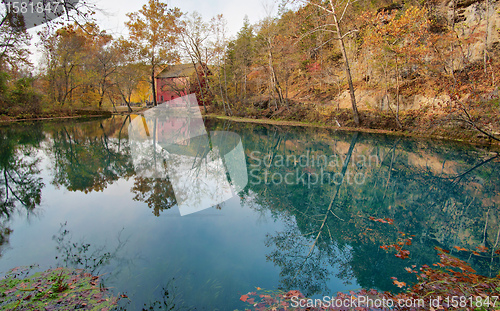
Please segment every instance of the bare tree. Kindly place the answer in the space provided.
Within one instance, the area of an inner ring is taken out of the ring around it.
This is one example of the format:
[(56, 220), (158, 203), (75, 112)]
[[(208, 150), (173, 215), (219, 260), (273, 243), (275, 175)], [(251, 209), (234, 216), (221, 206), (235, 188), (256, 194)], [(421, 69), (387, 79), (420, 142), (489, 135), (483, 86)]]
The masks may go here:
[(356, 0), (333, 1), (333, 0), (324, 1), (312, 0), (297, 0), (300, 2), (313, 6), (326, 13), (334, 22), (327, 22), (317, 27), (310, 31), (304, 36), (301, 38), (316, 32), (328, 32), (333, 34), (335, 40), (337, 40), (342, 54), (345, 72), (348, 83), (351, 102), (354, 119), (356, 125), (360, 125), (360, 119), (357, 107), (349, 61), (346, 51), (345, 44), (345, 38), (351, 34), (358, 31), (357, 29), (352, 29), (344, 33), (341, 28), (341, 25), (348, 9)]

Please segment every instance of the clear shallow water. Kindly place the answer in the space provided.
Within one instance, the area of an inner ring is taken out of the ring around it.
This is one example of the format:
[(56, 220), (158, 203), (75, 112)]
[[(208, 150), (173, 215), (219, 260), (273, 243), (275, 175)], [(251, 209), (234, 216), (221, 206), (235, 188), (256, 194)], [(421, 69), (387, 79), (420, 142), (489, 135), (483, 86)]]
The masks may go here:
[[(408, 282), (414, 280), (403, 267), (437, 262), (435, 246), (453, 250), (455, 245), (472, 250), (484, 243), (490, 250), (498, 248), (498, 210), (500, 202), (500, 164), (496, 154), (481, 149), (442, 142), (421, 141), (380, 135), (349, 133), (309, 128), (291, 128), (204, 120), (206, 133), (229, 132), (240, 137), (247, 181), (242, 190), (235, 189), (229, 160), (223, 159), (222, 173), (232, 187), (231, 198), (215, 206), (180, 216), (179, 201), (198, 196), (201, 188), (187, 187), (180, 194), (179, 179), (172, 168), (181, 167), (158, 153), (149, 163), (162, 163), (168, 174), (152, 177), (140, 174), (130, 124), (136, 118), (115, 117), (110, 119), (81, 122), (54, 122), (30, 124), (14, 124), (0, 128), (0, 195), (2, 210), (0, 221), (0, 272), (17, 266), (36, 264), (42, 269), (64, 265), (88, 269), (104, 275), (105, 285), (111, 287), (114, 293), (126, 293), (130, 299), (127, 309), (135, 310), (165, 298), (163, 288), (169, 291), (168, 303), (204, 310), (231, 310), (244, 308), (238, 297), (258, 287), (265, 288), (299, 289), (310, 296), (330, 295), (337, 291), (364, 288), (395, 290), (391, 277)], [(473, 257), (467, 252), (454, 252), (456, 256), (469, 261), (482, 275), (497, 274), (499, 266), (499, 258), (488, 253)], [(414, 235), (409, 259), (402, 260), (381, 249), (380, 245), (395, 243), (400, 237), (399, 231)], [(215, 136), (209, 134), (210, 150), (222, 150)], [(394, 219), (394, 225), (371, 221), (369, 217)], [(184, 155), (200, 148), (178, 149)], [(197, 180), (211, 181), (206, 173), (204, 179), (199, 174)], [(208, 165), (204, 169), (209, 172), (214, 167)]]

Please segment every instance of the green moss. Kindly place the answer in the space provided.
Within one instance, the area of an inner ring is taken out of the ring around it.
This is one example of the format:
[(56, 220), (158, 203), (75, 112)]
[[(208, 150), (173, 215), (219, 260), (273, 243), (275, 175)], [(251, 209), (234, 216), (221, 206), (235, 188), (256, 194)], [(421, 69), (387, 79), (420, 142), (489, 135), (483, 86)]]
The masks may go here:
[(8, 273), (4, 278), (0, 280), (0, 309), (5, 310), (43, 310), (47, 309), (68, 310), (80, 309), (83, 310), (108, 310), (113, 309), (118, 299), (119, 298), (108, 295), (105, 289), (101, 288), (98, 276), (94, 276), (79, 269), (59, 268), (36, 273), (29, 277), (29, 269), (21, 268), (15, 268)]

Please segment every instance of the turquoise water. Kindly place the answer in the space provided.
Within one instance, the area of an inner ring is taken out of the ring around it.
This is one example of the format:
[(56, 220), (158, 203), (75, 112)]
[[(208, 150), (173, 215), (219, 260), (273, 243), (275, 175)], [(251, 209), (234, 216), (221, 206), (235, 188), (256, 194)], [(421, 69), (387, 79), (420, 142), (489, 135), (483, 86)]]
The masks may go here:
[[(240, 296), (259, 287), (267, 289), (299, 289), (308, 296), (319, 297), (341, 291), (369, 288), (395, 290), (391, 277), (410, 283), (415, 279), (403, 268), (438, 262), (436, 246), (451, 250), (454, 255), (469, 262), (482, 275), (497, 275), (500, 259), (491, 251), (498, 250), (500, 189), (500, 163), (496, 153), (486, 149), (438, 141), (417, 140), (390, 136), (309, 128), (263, 125), (207, 120), (196, 125), (176, 116), (163, 123), (147, 119), (116, 116), (102, 120), (12, 124), (0, 128), (0, 273), (14, 267), (37, 264), (39, 270), (59, 266), (85, 268), (96, 274), (102, 274), (104, 282), (115, 294), (124, 293), (130, 298), (124, 308), (136, 310), (164, 301), (178, 309), (219, 310), (244, 309)], [(413, 238), (409, 258), (404, 260), (379, 247), (402, 240), (401, 232)], [(455, 250), (454, 245), (473, 250), (483, 244), (490, 250), (478, 256)], [(388, 223), (374, 221), (369, 218), (394, 220)]]

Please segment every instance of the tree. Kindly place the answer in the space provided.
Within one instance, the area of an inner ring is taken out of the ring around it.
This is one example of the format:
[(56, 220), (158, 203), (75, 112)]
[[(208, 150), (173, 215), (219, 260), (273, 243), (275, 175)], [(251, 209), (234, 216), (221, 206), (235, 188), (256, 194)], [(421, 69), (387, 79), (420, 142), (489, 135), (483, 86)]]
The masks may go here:
[(4, 71), (8, 69), (18, 69), (23, 64), (30, 64), (28, 57), (29, 53), (27, 47), (29, 44), (31, 37), (25, 30), (18, 30), (8, 24), (5, 16), (0, 22), (0, 70)]
[(209, 71), (208, 64), (210, 56), (208, 52), (208, 43), (210, 35), (210, 27), (208, 23), (204, 22), (200, 14), (194, 11), (191, 15), (182, 22), (182, 33), (181, 31), (182, 49), (192, 64), (195, 70), (195, 79), (193, 87), (197, 92), (200, 95), (198, 99), (203, 105), (206, 113), (206, 105), (213, 97), (213, 92), (208, 80)]
[(106, 187), (122, 177), (129, 177), (133, 172), (133, 165), (128, 147), (121, 147), (121, 141), (110, 137), (110, 133), (118, 130), (120, 123), (112, 119), (108, 121), (96, 122), (89, 124), (85, 127), (62, 126), (55, 129), (52, 134), (51, 149), (54, 163), (53, 184), (58, 187), (63, 186), (70, 191), (81, 191), (86, 193), (94, 191), (103, 191)]
[(131, 190), (135, 195), (133, 200), (147, 203), (148, 207), (152, 209), (155, 216), (159, 217), (161, 212), (165, 211), (173, 207), (177, 202), (172, 186), (168, 178), (148, 178), (136, 176), (134, 180), (134, 185)]
[(104, 31), (100, 31), (98, 26), (94, 24), (88, 24), (81, 26), (75, 23), (59, 29), (53, 34), (48, 30), (41, 34), (44, 57), (48, 95), (53, 101), (63, 106), (69, 102), (90, 105), (96, 104), (100, 106), (108, 87), (109, 77), (113, 72), (112, 57), (107, 46), (112, 38)]
[(94, 59), (93, 63), (94, 67), (93, 69), (96, 75), (95, 82), (99, 96), (98, 107), (101, 108), (104, 99), (107, 92), (111, 89), (112, 85), (111, 79), (113, 74), (115, 74), (117, 70), (117, 55), (114, 50), (110, 43), (112, 38), (108, 35), (102, 35), (99, 39), (99, 43), (95, 52), (93, 59)]
[(145, 72), (147, 76), (147, 70), (144, 64), (136, 61), (133, 45), (128, 40), (120, 39), (113, 42), (112, 52), (115, 56), (116, 64), (116, 70), (113, 76), (112, 87), (113, 92), (111, 92), (108, 96), (113, 104), (114, 105), (117, 100), (123, 100), (127, 106), (129, 112), (132, 112), (131, 103), (133, 93), (137, 90), (139, 86), (144, 80)]
[(277, 23), (275, 19), (270, 16), (261, 21), (260, 28), (258, 32), (258, 42), (259, 40), (262, 47), (262, 51), (265, 55), (265, 61), (268, 75), (269, 79), (269, 91), (275, 94), (277, 100), (275, 103), (275, 109), (278, 110), (279, 106), (285, 104), (284, 100), (283, 91), (280, 85), (276, 70), (276, 60), (274, 55), (276, 47), (276, 40), (278, 36), (278, 32)]
[[(211, 20), (212, 28), (214, 35), (214, 39), (211, 44), (211, 47), (213, 54), (216, 71), (215, 75), (217, 76), (218, 80), (218, 85), (220, 93), (221, 100), (223, 105), (224, 111), (226, 115), (232, 115), (232, 113), (227, 96), (227, 75), (225, 63), (225, 54), (226, 56), (228, 42), (226, 36), (226, 21), (221, 13)], [(224, 85), (222, 80), (222, 76), (224, 79)]]
[(368, 14), (368, 20), (370, 25), (364, 38), (364, 44), (372, 54), (376, 64), (382, 67), (387, 85), (388, 83), (388, 70), (393, 68), (395, 72), (394, 76), (396, 85), (396, 121), (401, 129), (402, 125), (399, 119), (400, 101), (400, 89), (403, 73), (409, 76), (420, 68), (421, 70), (426, 55), (428, 55), (429, 49), (427, 42), (429, 22), (426, 9), (410, 6), (400, 14), (382, 11), (375, 15)]
[(344, 64), (344, 69), (346, 77), (348, 81), (349, 90), (353, 114), (356, 125), (360, 125), (359, 113), (358, 113), (354, 90), (349, 61), (346, 51), (344, 39), (350, 34), (359, 30), (353, 29), (344, 33), (341, 28), (341, 24), (349, 7), (353, 2), (352, 0), (348, 0), (334, 3), (334, 0), (329, 0), (324, 2), (315, 0), (301, 0), (307, 4), (311, 5), (326, 13), (333, 21), (331, 22), (326, 22), (309, 32), (309, 34), (320, 31), (328, 32), (333, 34), (335, 40), (337, 40), (341, 51)]
[(228, 46), (226, 59), (226, 63), (230, 73), (231, 73), (229, 78), (234, 81), (234, 86), (233, 95), (236, 100), (241, 99), (245, 101), (247, 97), (248, 83), (247, 79), (255, 52), (254, 47), (255, 39), (253, 27), (250, 24), (247, 16), (245, 15), (244, 24), (238, 33), (236, 39), (229, 43)]
[(180, 34), (179, 19), (182, 15), (178, 8), (167, 8), (167, 4), (163, 3), (158, 0), (149, 0), (148, 5), (144, 5), (138, 12), (126, 14), (130, 21), (125, 23), (129, 31), (130, 37), (130, 41), (136, 50), (138, 55), (143, 63), (148, 65), (150, 72), (150, 81), (154, 105), (157, 105), (156, 95), (155, 78), (157, 71), (166, 65), (176, 62), (179, 57), (177, 51), (174, 49), (178, 35)]

